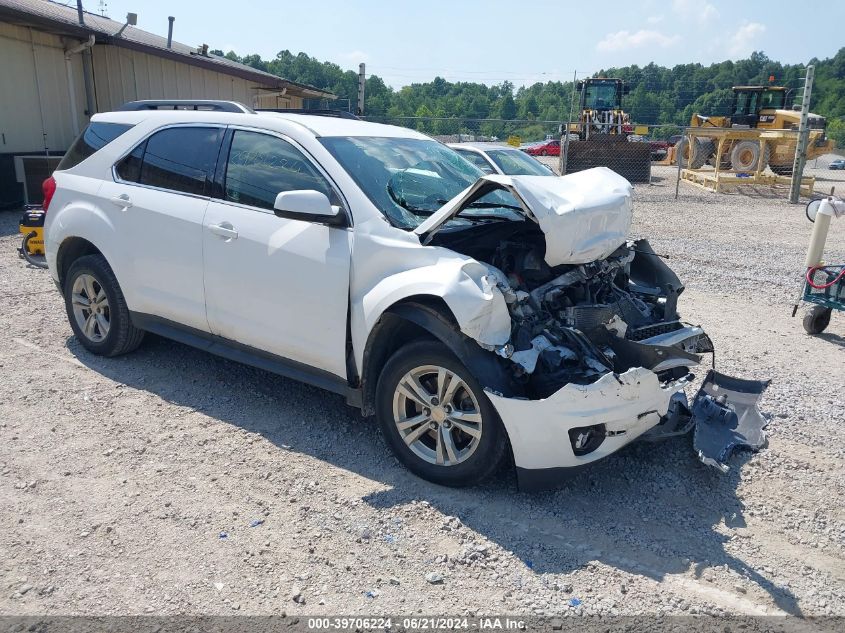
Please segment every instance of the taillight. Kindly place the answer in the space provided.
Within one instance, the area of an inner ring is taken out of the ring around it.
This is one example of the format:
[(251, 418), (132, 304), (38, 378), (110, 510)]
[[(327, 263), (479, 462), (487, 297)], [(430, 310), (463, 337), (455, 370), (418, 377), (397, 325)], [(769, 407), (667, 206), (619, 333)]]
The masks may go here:
[(42, 182), (43, 202), (42, 206), (45, 213), (48, 209), (49, 205), (56, 190), (56, 182), (52, 175)]

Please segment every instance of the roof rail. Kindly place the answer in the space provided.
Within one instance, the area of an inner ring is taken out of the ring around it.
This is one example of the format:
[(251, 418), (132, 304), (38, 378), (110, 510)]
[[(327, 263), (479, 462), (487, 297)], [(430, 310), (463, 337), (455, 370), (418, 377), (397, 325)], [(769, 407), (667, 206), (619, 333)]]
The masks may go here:
[(328, 109), (311, 109), (289, 108), (256, 108), (254, 112), (263, 112), (286, 113), (300, 114), (331, 117), (359, 120), (361, 118), (347, 111)]
[(184, 110), (230, 112), (241, 113), (254, 113), (254, 110), (240, 103), (233, 101), (211, 100), (141, 100), (128, 102), (117, 108), (117, 111), (165, 110)]

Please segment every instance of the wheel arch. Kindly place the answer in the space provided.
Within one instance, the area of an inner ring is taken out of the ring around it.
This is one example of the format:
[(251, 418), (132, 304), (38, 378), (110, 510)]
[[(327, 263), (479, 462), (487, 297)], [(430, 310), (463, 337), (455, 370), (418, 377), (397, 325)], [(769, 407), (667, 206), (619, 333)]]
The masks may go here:
[(57, 251), (56, 262), (56, 270), (60, 287), (63, 289), (67, 272), (75, 260), (87, 255), (100, 255), (105, 258), (104, 254), (95, 244), (84, 238), (75, 236), (71, 236), (63, 240)]
[(431, 295), (415, 295), (401, 300), (384, 310), (369, 334), (364, 351), (360, 385), (362, 397), (362, 415), (371, 415), (375, 413), (375, 393), (378, 379), (385, 364), (392, 354), (409, 342), (422, 339), (436, 340), (446, 346), (473, 374), (482, 386), (506, 395), (514, 395), (518, 390), (497, 357), (491, 352), (480, 347), (477, 342), (460, 332), (457, 320), (443, 298)]

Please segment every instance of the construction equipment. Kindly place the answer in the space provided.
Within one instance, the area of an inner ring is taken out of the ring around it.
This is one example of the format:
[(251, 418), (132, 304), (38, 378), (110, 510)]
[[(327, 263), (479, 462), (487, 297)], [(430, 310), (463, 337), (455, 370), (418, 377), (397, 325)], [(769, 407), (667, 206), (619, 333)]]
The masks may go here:
[(19, 231), (23, 238), (19, 254), (31, 264), (40, 268), (47, 268), (44, 259), (44, 240), (43, 230), (45, 218), (45, 213), (41, 205), (26, 205), (19, 226)]
[[(733, 99), (730, 116), (706, 116), (696, 113), (691, 116), (690, 131), (678, 143), (675, 154), (682, 168), (699, 169), (708, 163), (721, 170), (729, 169), (739, 173), (763, 172), (767, 166), (777, 175), (787, 176), (792, 174), (801, 112), (787, 108), (791, 92), (784, 86), (733, 86)], [(809, 114), (810, 134), (806, 158), (811, 159), (832, 151), (836, 144), (826, 138), (826, 119), (818, 115)], [(750, 130), (748, 134), (730, 134), (740, 130)]]
[[(578, 136), (578, 141), (565, 138), (561, 145), (566, 148), (565, 165), (568, 173), (600, 166), (609, 167), (632, 182), (649, 182), (651, 173), (651, 147), (634, 134), (634, 129), (629, 116), (622, 108), (622, 97), (630, 92), (626, 83), (620, 79), (608, 78), (591, 78), (577, 82), (576, 88), (580, 93), (579, 120), (569, 124), (567, 131)], [(562, 125), (561, 135), (563, 138), (564, 130)]]

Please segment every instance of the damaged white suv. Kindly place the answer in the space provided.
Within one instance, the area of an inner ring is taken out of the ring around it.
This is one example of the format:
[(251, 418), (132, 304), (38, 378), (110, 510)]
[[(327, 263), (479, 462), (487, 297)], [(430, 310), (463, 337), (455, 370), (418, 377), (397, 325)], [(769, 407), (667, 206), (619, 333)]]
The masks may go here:
[(565, 470), (603, 458), (641, 436), (661, 437), (695, 430), (696, 449), (703, 460), (721, 468), (734, 445), (760, 446), (764, 438), (756, 403), (767, 383), (724, 378), (711, 371), (690, 407), (683, 392), (702, 356), (714, 350), (705, 332), (680, 320), (675, 305), (683, 285), (645, 241), (628, 241), (632, 210), (632, 186), (603, 167), (560, 178), (486, 175), (449, 148), (412, 130), (337, 117), (252, 111), (234, 102), (133, 102), (117, 112), (96, 115), (45, 185), (46, 251), (49, 268), (64, 297), (71, 326), (78, 340), (91, 352), (111, 357), (136, 348), (146, 330), (339, 393), (366, 415), (375, 414), (389, 445), (412, 472), (443, 485), (467, 485), (483, 480), (512, 456), (523, 488), (549, 485)]

